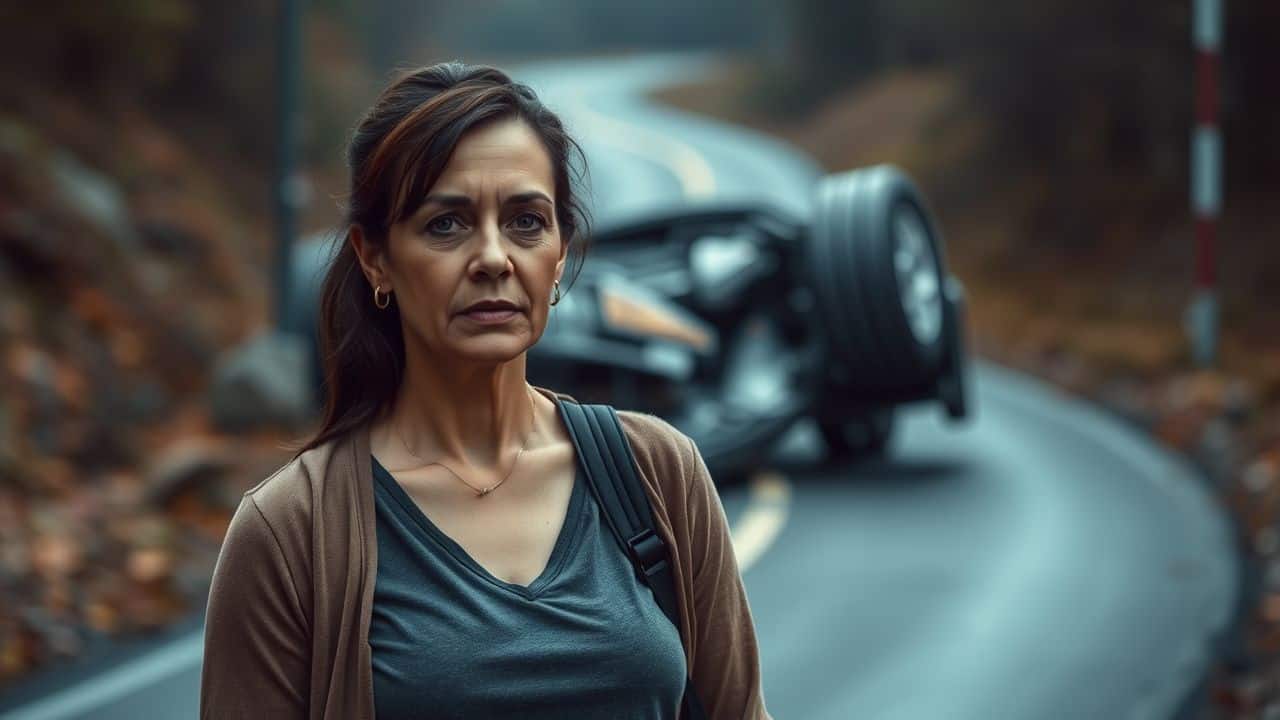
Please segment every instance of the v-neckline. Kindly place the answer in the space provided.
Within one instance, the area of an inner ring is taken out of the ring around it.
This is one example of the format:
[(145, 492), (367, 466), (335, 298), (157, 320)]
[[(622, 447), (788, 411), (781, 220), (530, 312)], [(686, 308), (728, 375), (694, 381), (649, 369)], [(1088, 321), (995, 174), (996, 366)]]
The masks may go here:
[(374, 478), (396, 501), (430, 539), (484, 581), (527, 600), (536, 600), (560, 573), (577, 541), (583, 513), (581, 508), (585, 493), (575, 458), (573, 484), (565, 515), (557, 539), (541, 573), (527, 586), (509, 582), (498, 578), (478, 562), (456, 541), (432, 522), (389, 471), (370, 453)]

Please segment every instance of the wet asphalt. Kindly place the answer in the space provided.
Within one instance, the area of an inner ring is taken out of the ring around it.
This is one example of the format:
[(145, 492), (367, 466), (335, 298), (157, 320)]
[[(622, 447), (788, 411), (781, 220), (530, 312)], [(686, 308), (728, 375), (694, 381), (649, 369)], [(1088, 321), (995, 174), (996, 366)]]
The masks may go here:
[[(834, 464), (826, 461), (814, 428), (802, 422), (773, 462), (792, 487), (785, 526), (743, 576), (757, 627), (767, 706), (775, 718), (948, 718), (1170, 718), (1204, 672), (1214, 638), (1228, 622), (1237, 597), (1237, 571), (1226, 519), (1192, 469), (1120, 421), (1020, 374), (979, 362), (973, 376), (975, 419), (951, 425), (934, 404), (902, 409), (892, 452), (882, 460)], [(817, 165), (769, 138), (655, 106), (643, 98), (647, 89), (697, 75), (712, 61), (706, 56), (649, 56), (528, 66), (516, 72), (559, 110), (588, 152), (597, 218), (629, 215), (654, 206), (717, 198), (755, 199), (806, 213)], [(0, 718), (193, 718), (197, 713), (201, 632), (196, 618), (161, 637), (102, 653), (79, 668), (41, 677), (0, 697)], [(750, 502), (745, 485), (723, 486), (721, 496), (732, 523)]]

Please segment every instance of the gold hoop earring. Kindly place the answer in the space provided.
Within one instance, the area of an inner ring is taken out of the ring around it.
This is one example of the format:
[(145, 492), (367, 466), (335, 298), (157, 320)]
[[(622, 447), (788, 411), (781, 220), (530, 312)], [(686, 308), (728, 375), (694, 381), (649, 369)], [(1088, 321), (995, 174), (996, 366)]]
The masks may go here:
[(557, 305), (561, 298), (560, 284), (558, 280), (554, 282), (554, 298), (551, 300), (550, 305), (553, 306)]
[(379, 300), (379, 296), (381, 292), (381, 286), (379, 283), (374, 289), (374, 303), (377, 308), (382, 309), (386, 309), (389, 305), (391, 297), (391, 293), (385, 293), (385, 300), (380, 303)]

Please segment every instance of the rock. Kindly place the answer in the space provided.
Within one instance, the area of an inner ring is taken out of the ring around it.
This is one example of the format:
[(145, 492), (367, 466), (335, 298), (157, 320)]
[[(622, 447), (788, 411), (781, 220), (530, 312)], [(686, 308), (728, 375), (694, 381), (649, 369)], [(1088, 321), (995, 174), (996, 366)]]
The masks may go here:
[(220, 356), (215, 368), (210, 400), (213, 420), (221, 430), (242, 431), (268, 426), (300, 427), (312, 419), (315, 404), (309, 381), (311, 376), (310, 359), (305, 341), (300, 337), (272, 332), (265, 332), (256, 336), (247, 343)]
[(1236, 379), (1228, 382), (1223, 395), (1223, 409), (1228, 419), (1237, 424), (1242, 423), (1257, 407), (1257, 394), (1251, 383), (1242, 379)]
[(83, 643), (80, 632), (73, 626), (66, 624), (58, 624), (51, 627), (45, 638), (47, 644), (52, 653), (57, 656), (68, 657), (74, 657), (80, 654), (83, 647)]
[(177, 565), (174, 569), (172, 575), (172, 582), (175, 589), (183, 596), (188, 598), (199, 599), (208, 595), (210, 579), (216, 564), (216, 553), (210, 553), (207, 559), (203, 558), (199, 561), (188, 560)]
[(31, 634), (26, 628), (17, 623), (11, 622), (0, 622), (0, 683), (4, 683), (23, 672), (27, 669), (29, 655), (31, 654)]
[(24, 389), (31, 401), (35, 416), (27, 429), (28, 435), (38, 452), (46, 455), (59, 453), (56, 424), (61, 406), (56, 385), (55, 360), (42, 349), (30, 344), (20, 343), (10, 349), (7, 359), (10, 373), (25, 385)]
[(1275, 554), (1280, 544), (1280, 534), (1275, 526), (1266, 526), (1261, 529), (1255, 534), (1253, 543), (1255, 551), (1262, 556), (1270, 556)]
[(127, 620), (129, 630), (141, 630), (148, 631), (161, 628), (173, 622), (180, 613), (185, 609), (162, 583), (144, 584), (134, 583), (122, 596), (121, 616)]
[(1155, 415), (1151, 405), (1150, 392), (1132, 379), (1123, 378), (1110, 380), (1104, 383), (1099, 390), (1098, 397), (1101, 403), (1127, 420), (1143, 428), (1150, 429), (1155, 421)]
[(127, 562), (127, 570), (130, 577), (139, 582), (148, 583), (168, 577), (173, 571), (173, 556), (167, 549), (159, 547), (148, 547), (133, 550), (129, 554)]
[(1267, 588), (1272, 592), (1280, 591), (1280, 558), (1275, 558), (1267, 562), (1264, 577)]
[(1203, 427), (1194, 452), (1195, 457), (1217, 483), (1227, 478), (1237, 466), (1236, 461), (1237, 452), (1234, 432), (1231, 423), (1223, 416), (1216, 416), (1209, 419)]
[(27, 159), (37, 143), (37, 139), (26, 125), (17, 122), (7, 117), (0, 120), (0, 157), (15, 162), (21, 162)]
[(113, 633), (119, 625), (119, 613), (110, 603), (99, 600), (94, 600), (88, 604), (85, 612), (87, 624), (97, 632), (108, 634)]
[(134, 268), (135, 276), (148, 294), (154, 297), (162, 297), (184, 290), (173, 286), (176, 275), (172, 266), (168, 261), (157, 258), (138, 257), (134, 262)]
[(77, 490), (77, 482), (80, 477), (79, 470), (68, 460), (58, 457), (51, 457), (35, 456), (27, 459), (24, 470), (28, 472), (33, 483), (32, 487), (36, 492), (61, 497), (65, 497)]
[(1069, 391), (1079, 394), (1086, 394), (1096, 383), (1095, 374), (1085, 361), (1075, 354), (1060, 352), (1051, 354), (1045, 361), (1043, 372), (1052, 382)]
[(0, 577), (12, 580), (23, 578), (31, 570), (31, 563), (30, 552), (26, 544), (20, 537), (16, 539), (8, 539), (0, 545)]
[(1181, 411), (1191, 408), (1199, 408), (1220, 409), (1224, 407), (1227, 388), (1227, 381), (1217, 372), (1206, 370), (1178, 377), (1168, 386), (1165, 401), (1170, 410)]
[(149, 218), (138, 223), (138, 229), (141, 237), (148, 248), (163, 255), (180, 259), (185, 262), (196, 262), (202, 258), (203, 248), (201, 239), (184, 227), (166, 218)]
[(201, 438), (183, 438), (161, 451), (151, 463), (146, 472), (145, 500), (152, 505), (163, 505), (189, 489), (216, 479), (235, 464), (228, 454), (228, 450), (222, 445)]
[(174, 400), (168, 390), (162, 385), (149, 378), (143, 377), (130, 384), (128, 395), (122, 400), (131, 420), (144, 423), (152, 422), (162, 419), (172, 408)]
[(112, 180), (80, 163), (76, 158), (66, 151), (59, 151), (54, 154), (50, 171), (64, 199), (76, 213), (100, 227), (115, 243), (124, 257), (134, 257), (138, 252), (141, 245), (131, 219), (123, 193)]
[(1254, 493), (1262, 493), (1275, 486), (1280, 476), (1280, 469), (1274, 459), (1269, 457), (1263, 457), (1251, 463), (1245, 470), (1242, 476), (1242, 483), (1246, 489)]
[(6, 469), (16, 463), (16, 457), (18, 453), (18, 441), (19, 433), (13, 418), (13, 409), (9, 403), (0, 404), (0, 475), (6, 474)]
[(83, 556), (81, 545), (71, 534), (39, 535), (31, 546), (30, 555), (31, 566), (43, 577), (48, 578), (69, 576), (81, 567)]
[(174, 546), (176, 532), (169, 519), (165, 516), (157, 513), (131, 517), (125, 542), (132, 548), (166, 548)]
[(144, 500), (146, 493), (146, 483), (137, 473), (130, 470), (116, 470), (104, 474), (98, 482), (102, 488), (102, 500), (104, 507), (104, 513), (114, 516), (118, 516), (137, 508)]
[[(32, 317), (32, 310), (27, 304), (14, 297), (0, 298), (0, 332), (5, 332), (12, 336), (26, 336), (32, 334), (34, 321)], [(7, 283), (9, 278), (0, 278)]]
[(1193, 452), (1210, 418), (1208, 412), (1203, 409), (1188, 408), (1177, 412), (1166, 413), (1160, 417), (1154, 427), (1154, 434), (1161, 440), (1175, 449), (1185, 452)]

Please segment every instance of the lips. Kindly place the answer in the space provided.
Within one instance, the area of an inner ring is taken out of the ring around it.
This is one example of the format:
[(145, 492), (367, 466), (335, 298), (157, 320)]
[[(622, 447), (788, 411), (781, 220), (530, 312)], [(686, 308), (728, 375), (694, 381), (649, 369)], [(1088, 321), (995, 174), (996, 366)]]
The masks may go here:
[(500, 299), (478, 301), (466, 307), (461, 313), (466, 314), (484, 312), (498, 313), (503, 312), (517, 312), (521, 311), (521, 307), (511, 301)]

